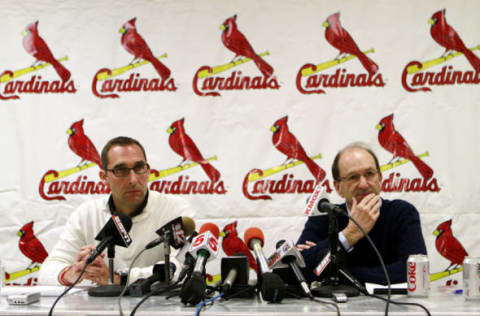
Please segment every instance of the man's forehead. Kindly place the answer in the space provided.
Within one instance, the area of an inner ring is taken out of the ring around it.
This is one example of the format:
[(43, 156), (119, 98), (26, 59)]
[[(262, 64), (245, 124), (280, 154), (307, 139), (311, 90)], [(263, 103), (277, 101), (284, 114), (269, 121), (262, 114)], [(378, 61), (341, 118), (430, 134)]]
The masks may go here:
[(371, 154), (367, 151), (362, 148), (353, 147), (355, 148), (350, 148), (345, 151), (341, 156), (339, 162), (339, 170), (343, 173), (349, 173), (357, 171), (361, 171), (366, 170), (371, 168), (376, 169), (375, 161)]
[(113, 146), (108, 153), (108, 158), (109, 164), (119, 165), (120, 164), (132, 164), (145, 161), (145, 158), (142, 151), (138, 145), (134, 144), (123, 146), (119, 145)]

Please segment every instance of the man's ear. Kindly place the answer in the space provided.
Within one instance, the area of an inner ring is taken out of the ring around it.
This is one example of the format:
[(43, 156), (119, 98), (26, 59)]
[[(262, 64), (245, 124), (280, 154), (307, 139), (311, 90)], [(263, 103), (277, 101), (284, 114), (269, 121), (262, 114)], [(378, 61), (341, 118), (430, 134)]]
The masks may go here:
[(341, 193), (340, 186), (340, 182), (336, 180), (333, 181), (334, 187), (337, 193), (340, 197), (344, 198), (343, 194)]
[(106, 173), (102, 168), (99, 172), (99, 176), (102, 181), (105, 185), (107, 185), (106, 180)]

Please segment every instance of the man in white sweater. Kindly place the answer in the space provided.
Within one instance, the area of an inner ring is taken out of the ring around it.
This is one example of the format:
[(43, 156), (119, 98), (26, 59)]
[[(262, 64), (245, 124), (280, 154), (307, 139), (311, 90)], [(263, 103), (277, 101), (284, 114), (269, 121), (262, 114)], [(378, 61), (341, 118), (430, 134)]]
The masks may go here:
[[(108, 142), (103, 149), (101, 155), (102, 167), (98, 175), (111, 190), (111, 195), (100, 199), (88, 201), (79, 206), (72, 214), (68, 220), (64, 231), (40, 269), (39, 283), (46, 285), (71, 285), (78, 277), (87, 259), (98, 242), (94, 240), (98, 232), (103, 228), (114, 212), (122, 213), (131, 217), (132, 223), (130, 234), (132, 242), (128, 248), (116, 247), (114, 265), (116, 271), (127, 271), (134, 257), (151, 241), (157, 238), (155, 231), (171, 220), (179, 216), (186, 216), (193, 217), (194, 212), (182, 198), (163, 195), (155, 191), (149, 191), (147, 187), (150, 171), (144, 148), (137, 140), (127, 137), (116, 137)], [(154, 263), (165, 260), (163, 247), (155, 247), (146, 251), (136, 260), (135, 265), (130, 274), (130, 283), (138, 278), (149, 277), (152, 273)], [(105, 285), (109, 283), (109, 273), (106, 255), (101, 253), (86, 269), (81, 280), (88, 280), (99, 285)], [(120, 284), (120, 275), (116, 272), (114, 284)]]

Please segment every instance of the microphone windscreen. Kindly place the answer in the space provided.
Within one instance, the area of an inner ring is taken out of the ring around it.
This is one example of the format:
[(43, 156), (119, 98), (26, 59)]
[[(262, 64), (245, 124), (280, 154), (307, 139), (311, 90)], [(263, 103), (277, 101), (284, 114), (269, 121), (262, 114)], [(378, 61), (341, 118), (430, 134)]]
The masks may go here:
[(118, 212), (114, 214), (117, 215), (127, 232), (129, 232), (132, 226), (132, 221), (130, 217), (131, 216), (126, 215), (122, 213), (118, 213)]
[(199, 235), (207, 231), (210, 231), (215, 237), (217, 239), (219, 238), (220, 232), (218, 227), (216, 224), (208, 222), (202, 225), (199, 231)]
[(263, 281), (262, 279), (261, 290), (262, 296), (264, 300), (274, 303), (280, 303), (285, 295), (285, 285), (283, 281), (279, 275), (269, 272), (262, 275)]
[(247, 229), (244, 234), (244, 240), (250, 249), (252, 249), (252, 247), (250, 245), (250, 241), (253, 239), (257, 239), (261, 241), (261, 245), (263, 248), (264, 242), (264, 235), (262, 231), (257, 227), (251, 227)]
[(132, 226), (132, 222), (131, 218), (127, 215), (121, 213), (115, 212), (109, 220), (97, 235), (95, 238), (96, 240), (101, 241), (108, 237), (112, 240), (113, 244), (124, 247), (128, 247), (131, 242), (131, 240), (128, 234)]
[(282, 239), (283, 240), (279, 240), (276, 244), (276, 247), (275, 248), (277, 249), (286, 241)]
[(186, 236), (190, 236), (194, 231), (196, 227), (195, 223), (192, 218), (184, 216), (182, 218), (183, 227), (185, 235)]

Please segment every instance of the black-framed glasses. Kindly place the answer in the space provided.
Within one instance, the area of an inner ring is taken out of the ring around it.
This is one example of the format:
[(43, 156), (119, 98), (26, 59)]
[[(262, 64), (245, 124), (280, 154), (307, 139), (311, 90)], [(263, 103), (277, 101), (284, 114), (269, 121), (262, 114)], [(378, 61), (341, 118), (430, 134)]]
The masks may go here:
[(366, 170), (364, 173), (358, 174), (354, 174), (348, 175), (344, 177), (340, 177), (340, 180), (343, 181), (351, 183), (354, 183), (359, 182), (362, 176), (368, 181), (369, 181), (373, 180), (378, 173), (378, 171), (374, 169), (368, 169), (370, 170)]
[(106, 170), (111, 172), (117, 177), (121, 178), (129, 176), (130, 170), (133, 170), (135, 174), (144, 174), (148, 171), (149, 167), (148, 163), (143, 162), (139, 162), (134, 165), (134, 166), (130, 168), (125, 166), (118, 166), (112, 169), (106, 169)]

